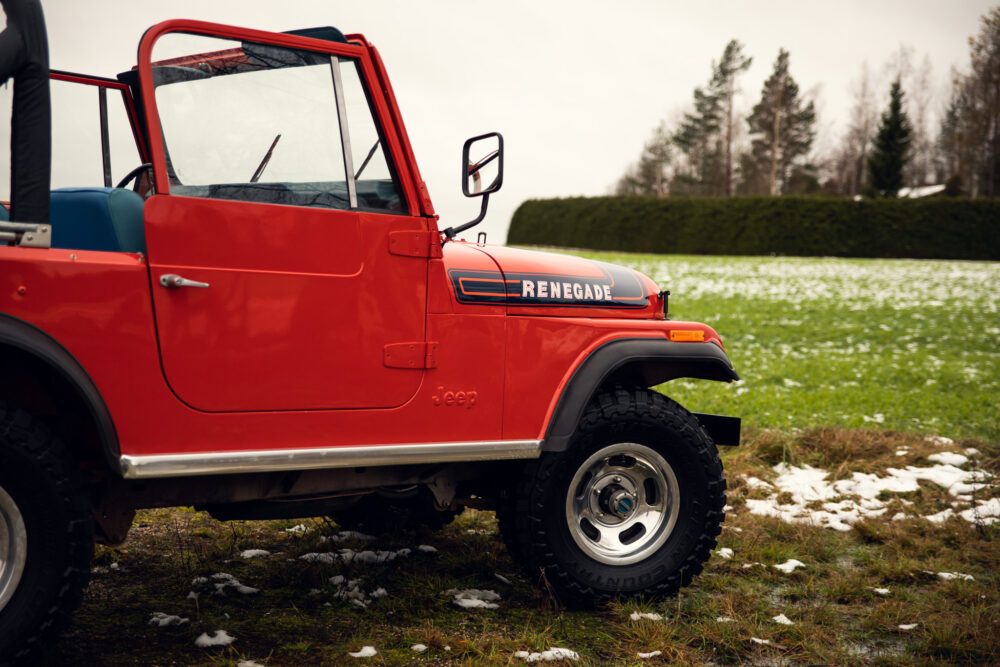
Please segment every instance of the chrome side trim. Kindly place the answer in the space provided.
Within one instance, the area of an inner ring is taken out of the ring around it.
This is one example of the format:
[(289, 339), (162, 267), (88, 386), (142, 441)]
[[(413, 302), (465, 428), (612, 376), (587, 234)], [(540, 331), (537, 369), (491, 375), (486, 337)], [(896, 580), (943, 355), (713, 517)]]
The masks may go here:
[(463, 442), (334, 447), (281, 450), (265, 450), (138, 456), (124, 455), (120, 457), (121, 473), (126, 479), (144, 479), (189, 476), (355, 467), (369, 467), (422, 464), (489, 461), (538, 458), (541, 453), (542, 440), (509, 440), (505, 441)]

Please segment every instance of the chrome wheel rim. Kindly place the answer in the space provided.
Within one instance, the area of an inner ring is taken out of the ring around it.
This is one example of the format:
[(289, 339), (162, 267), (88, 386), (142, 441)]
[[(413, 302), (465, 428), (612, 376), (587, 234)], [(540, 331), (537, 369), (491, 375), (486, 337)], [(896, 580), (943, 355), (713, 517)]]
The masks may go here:
[(26, 560), (27, 542), (27, 534), (22, 516), (12, 497), (0, 486), (0, 610), (3, 610), (13, 596), (23, 575)]
[(586, 555), (600, 562), (613, 565), (627, 565), (641, 561), (656, 552), (667, 540), (676, 524), (679, 508), (679, 486), (673, 470), (664, 457), (650, 447), (635, 443), (618, 443), (604, 447), (587, 458), (574, 475), (567, 491), (565, 512), (570, 534), (575, 542)]

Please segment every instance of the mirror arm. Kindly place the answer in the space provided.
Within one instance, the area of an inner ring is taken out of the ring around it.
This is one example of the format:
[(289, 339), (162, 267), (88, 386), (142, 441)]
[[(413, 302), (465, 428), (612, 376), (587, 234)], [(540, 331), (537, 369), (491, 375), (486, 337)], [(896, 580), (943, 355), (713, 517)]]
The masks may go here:
[(447, 240), (452, 240), (454, 236), (480, 223), (485, 217), (487, 209), (490, 193), (486, 193), (482, 198), (482, 203), (480, 213), (475, 219), (471, 221), (456, 227), (450, 227), (444, 230), (443, 232)]

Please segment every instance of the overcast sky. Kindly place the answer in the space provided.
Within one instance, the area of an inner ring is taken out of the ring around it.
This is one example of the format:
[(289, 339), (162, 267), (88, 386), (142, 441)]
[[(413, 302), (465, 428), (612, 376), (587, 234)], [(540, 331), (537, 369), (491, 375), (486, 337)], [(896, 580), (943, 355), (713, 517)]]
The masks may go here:
[[(694, 87), (706, 84), (711, 65), (731, 38), (739, 39), (755, 61), (741, 81), (740, 109), (748, 110), (754, 103), (781, 47), (790, 51), (790, 69), (801, 90), (816, 95), (821, 143), (837, 143), (851, 104), (850, 91), (866, 61), (877, 77), (901, 45), (912, 47), (918, 64), (928, 54), (940, 89), (945, 91), (952, 67), (968, 69), (968, 38), (979, 31), (979, 18), (998, 0), (749, 0), (601, 2), (586, 0), (478, 2), (463, 1), (315, 0), (173, 0), (159, 3), (115, 0), (42, 0), (48, 24), (52, 68), (111, 76), (135, 64), (137, 43), (146, 27), (169, 18), (192, 18), (276, 31), (323, 25), (363, 34), (379, 48), (388, 69), (419, 164), (444, 227), (461, 223), (478, 213), (478, 203), (462, 198), (459, 177), (461, 144), (469, 136), (496, 129), (506, 137), (506, 160), (504, 189), (494, 196), (486, 222), (474, 231), (488, 230), (490, 243), (503, 242), (512, 211), (527, 198), (606, 194), (639, 152), (659, 120), (676, 118), (690, 101)], [(888, 76), (882, 77), (879, 88), (888, 89)], [(934, 108), (945, 105), (944, 92)]]

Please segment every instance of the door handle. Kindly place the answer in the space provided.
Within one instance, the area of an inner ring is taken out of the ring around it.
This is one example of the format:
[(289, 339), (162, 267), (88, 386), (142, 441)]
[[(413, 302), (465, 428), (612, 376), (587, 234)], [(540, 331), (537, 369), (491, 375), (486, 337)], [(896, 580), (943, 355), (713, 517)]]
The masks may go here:
[(159, 280), (161, 286), (171, 289), (183, 287), (191, 287), (206, 288), (210, 287), (209, 283), (189, 280), (175, 274), (162, 274)]

